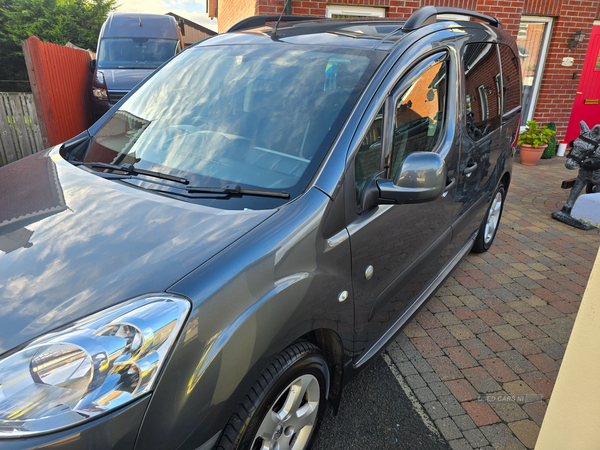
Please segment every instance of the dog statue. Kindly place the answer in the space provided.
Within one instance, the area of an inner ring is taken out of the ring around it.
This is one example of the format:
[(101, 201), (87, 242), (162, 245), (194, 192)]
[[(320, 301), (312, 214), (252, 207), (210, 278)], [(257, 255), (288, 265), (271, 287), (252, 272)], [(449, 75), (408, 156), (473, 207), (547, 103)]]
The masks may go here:
[(588, 185), (600, 185), (600, 124), (594, 126), (591, 130), (583, 120), (580, 123), (581, 134), (577, 139), (571, 142), (572, 149), (566, 157), (565, 166), (569, 169), (574, 170), (578, 169), (579, 171), (574, 183), (567, 201), (560, 211), (553, 211), (551, 216), (555, 219), (579, 229), (588, 230), (594, 227), (579, 220), (571, 216), (571, 212), (576, 200), (583, 189)]

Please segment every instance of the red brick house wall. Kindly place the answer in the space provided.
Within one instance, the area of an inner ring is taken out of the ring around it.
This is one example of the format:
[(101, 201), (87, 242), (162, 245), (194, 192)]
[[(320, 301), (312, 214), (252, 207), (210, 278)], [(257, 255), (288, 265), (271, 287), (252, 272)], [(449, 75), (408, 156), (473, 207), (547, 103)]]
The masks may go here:
[(560, 15), (562, 0), (525, 0), (523, 6), (523, 14), (528, 15), (535, 15), (556, 16)]
[[(327, 4), (344, 4), (358, 6), (384, 7), (389, 18), (405, 19), (422, 6), (429, 5), (455, 7), (469, 9), (494, 16), (501, 20), (506, 30), (516, 37), (522, 15), (553, 16), (554, 20), (550, 43), (542, 80), (536, 104), (534, 119), (540, 123), (557, 122), (557, 139), (564, 138), (579, 81), (578, 76), (581, 72), (594, 18), (600, 17), (600, 0), (330, 0), (326, 2), (318, 1), (291, 0), (293, 14), (300, 15), (325, 16)], [(268, 15), (279, 14), (283, 9), (285, 0), (218, 0), (219, 24), (219, 32), (223, 32), (237, 21), (254, 14)], [(581, 29), (586, 33), (586, 40), (576, 48), (570, 51), (568, 44), (574, 32)], [(574, 57), (574, 64), (570, 67), (561, 66), (563, 57)]]
[[(258, 11), (258, 6), (256, 0), (218, 0), (218, 29), (219, 33), (224, 33), (234, 24), (243, 19), (254, 15), (263, 14)], [(279, 3), (283, 5), (283, 1)]]

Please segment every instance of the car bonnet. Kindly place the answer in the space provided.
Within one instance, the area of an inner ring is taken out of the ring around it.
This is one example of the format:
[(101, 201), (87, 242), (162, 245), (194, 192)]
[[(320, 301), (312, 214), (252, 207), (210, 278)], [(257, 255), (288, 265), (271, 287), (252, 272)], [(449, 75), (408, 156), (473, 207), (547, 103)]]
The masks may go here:
[(152, 73), (155, 69), (99, 69), (99, 71), (103, 73), (106, 86), (108, 90), (126, 90), (128, 91), (132, 89)]
[(56, 147), (24, 159), (0, 169), (0, 301), (0, 354), (49, 331), (92, 313), (144, 293), (163, 291), (272, 215), (276, 210), (250, 211), (229, 211), (193, 204), (151, 193), (94, 175), (63, 160)]

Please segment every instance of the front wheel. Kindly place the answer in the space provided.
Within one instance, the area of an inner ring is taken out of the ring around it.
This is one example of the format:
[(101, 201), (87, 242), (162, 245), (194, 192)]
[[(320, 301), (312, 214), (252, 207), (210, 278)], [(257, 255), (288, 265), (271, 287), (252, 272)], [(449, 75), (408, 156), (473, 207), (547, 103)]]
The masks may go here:
[(492, 244), (499, 226), (506, 194), (506, 191), (503, 183), (501, 183), (493, 196), (492, 201), (481, 225), (476, 238), (472, 251), (475, 253), (482, 253), (488, 250)]
[(327, 363), (318, 347), (308, 342), (300, 342), (290, 346), (282, 352), (268, 365), (229, 421), (217, 446), (217, 450), (305, 450), (309, 448), (315, 436), (325, 410), (326, 396), (329, 374)]

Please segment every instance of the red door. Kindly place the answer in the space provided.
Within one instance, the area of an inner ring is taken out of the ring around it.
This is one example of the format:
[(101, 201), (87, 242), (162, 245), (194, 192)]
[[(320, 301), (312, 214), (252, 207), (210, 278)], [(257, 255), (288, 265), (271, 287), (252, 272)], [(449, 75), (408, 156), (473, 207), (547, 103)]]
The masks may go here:
[(590, 43), (586, 55), (582, 72), (569, 123), (565, 140), (568, 142), (576, 138), (580, 133), (580, 129), (579, 122), (583, 119), (590, 128), (600, 123), (600, 26), (594, 26), (590, 39)]

